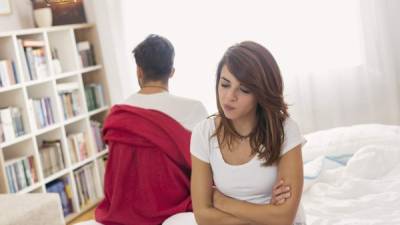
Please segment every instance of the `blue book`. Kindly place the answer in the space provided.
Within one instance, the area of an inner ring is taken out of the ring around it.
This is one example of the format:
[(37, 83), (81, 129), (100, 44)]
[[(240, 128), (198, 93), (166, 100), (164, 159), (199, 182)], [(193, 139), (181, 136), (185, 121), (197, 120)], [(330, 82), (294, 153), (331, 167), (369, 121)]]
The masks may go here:
[(68, 215), (70, 213), (69, 208), (69, 204), (67, 195), (66, 195), (64, 183), (61, 181), (56, 184), (57, 186), (57, 190), (60, 195), (62, 208), (63, 208), (63, 212), (64, 216)]
[(13, 193), (17, 192), (16, 191), (14, 188), (14, 186), (12, 176), (11, 168), (8, 166), (7, 165), (6, 170), (7, 178), (10, 192)]

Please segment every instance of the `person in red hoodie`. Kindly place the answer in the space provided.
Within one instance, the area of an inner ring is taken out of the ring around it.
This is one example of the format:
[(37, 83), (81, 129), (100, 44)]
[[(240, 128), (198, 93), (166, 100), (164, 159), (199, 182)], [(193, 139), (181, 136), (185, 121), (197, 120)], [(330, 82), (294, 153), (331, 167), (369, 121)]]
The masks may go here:
[(133, 50), (137, 68), (137, 75), (140, 91), (128, 97), (122, 105), (117, 105), (113, 107), (105, 122), (103, 134), (110, 151), (105, 174), (105, 182), (104, 186), (105, 197), (96, 209), (95, 218), (97, 222), (107, 225), (125, 224), (140, 225), (156, 225), (160, 224), (169, 217), (180, 212), (192, 211), (190, 192), (190, 177), (191, 169), (189, 148), (190, 136), (190, 131), (197, 123), (209, 116), (203, 104), (198, 101), (169, 94), (168, 82), (174, 73), (174, 49), (170, 41), (158, 35), (150, 35)]

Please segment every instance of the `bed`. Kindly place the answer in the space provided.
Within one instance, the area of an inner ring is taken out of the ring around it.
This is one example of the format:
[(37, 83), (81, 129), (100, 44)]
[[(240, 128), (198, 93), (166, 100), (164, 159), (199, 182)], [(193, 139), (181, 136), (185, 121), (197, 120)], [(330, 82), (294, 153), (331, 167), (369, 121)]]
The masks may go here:
[(306, 212), (308, 225), (354, 224), (367, 225), (371, 224), (400, 225), (400, 126), (394, 126), (375, 124), (366, 124), (348, 127), (344, 127), (315, 132), (305, 136), (308, 142), (303, 148), (304, 172), (304, 190), (302, 202)]

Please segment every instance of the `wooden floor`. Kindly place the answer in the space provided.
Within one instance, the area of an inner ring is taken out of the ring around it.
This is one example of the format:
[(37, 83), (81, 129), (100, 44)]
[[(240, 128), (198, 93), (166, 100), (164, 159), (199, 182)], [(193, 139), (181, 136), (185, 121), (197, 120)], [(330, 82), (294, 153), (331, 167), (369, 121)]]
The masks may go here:
[(76, 218), (67, 224), (70, 225), (74, 224), (76, 223), (85, 221), (94, 219), (94, 212), (96, 207), (93, 207), (93, 208), (89, 210), (85, 213)]

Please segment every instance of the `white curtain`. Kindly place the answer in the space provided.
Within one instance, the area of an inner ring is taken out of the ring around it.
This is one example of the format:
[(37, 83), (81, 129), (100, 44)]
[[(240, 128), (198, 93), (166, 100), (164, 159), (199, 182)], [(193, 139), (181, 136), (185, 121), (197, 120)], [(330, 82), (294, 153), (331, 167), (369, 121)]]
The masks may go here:
[(295, 1), (283, 0), (279, 1), (267, 0), (232, 1), (224, 0), (185, 1), (173, 0), (166, 1), (96, 0), (94, 14), (103, 16), (108, 13), (107, 22), (99, 23), (99, 29), (107, 32), (105, 44), (115, 55), (115, 77), (120, 79), (119, 87), (114, 89), (118, 92), (121, 100), (138, 89), (135, 72), (135, 64), (130, 51), (150, 33), (160, 34), (171, 40), (176, 49), (175, 76), (171, 81), (170, 88), (173, 94), (199, 99), (205, 104), (210, 113), (214, 113), (216, 109), (214, 88), (215, 82), (215, 71), (218, 61), (227, 47), (242, 40), (254, 40), (266, 46), (274, 55), (280, 65), (285, 82), (285, 95), (290, 107), (291, 114), (299, 123), (304, 133), (321, 129), (361, 123), (377, 123), (400, 124), (399, 71), (395, 62), (396, 57), (400, 58), (400, 39), (392, 38), (398, 34), (392, 32), (399, 24), (391, 20), (400, 21), (399, 17), (396, 13), (400, 7), (400, 2), (393, 0), (337, 0), (333, 1), (309, 0)]

